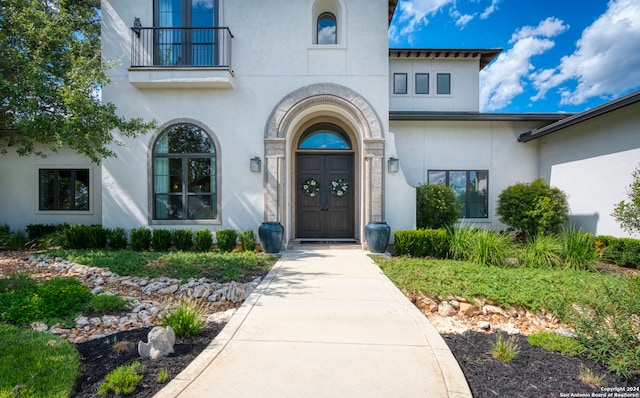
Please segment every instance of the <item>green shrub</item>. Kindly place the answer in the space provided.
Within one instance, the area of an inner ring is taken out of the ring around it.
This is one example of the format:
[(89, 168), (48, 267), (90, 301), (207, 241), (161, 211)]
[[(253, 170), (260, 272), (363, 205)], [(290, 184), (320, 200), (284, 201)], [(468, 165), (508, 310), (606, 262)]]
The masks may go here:
[(156, 380), (157, 383), (162, 384), (163, 384), (169, 380), (169, 375), (167, 370), (165, 369), (167, 368), (161, 368), (158, 372), (158, 373), (155, 380)]
[(184, 251), (189, 251), (193, 245), (193, 230), (188, 230), (182, 229), (184, 230), (177, 230), (173, 231), (173, 240), (177, 250)]
[(105, 382), (101, 383), (98, 390), (98, 395), (103, 396), (108, 395), (113, 392), (117, 396), (128, 395), (134, 392), (140, 380), (142, 380), (145, 367), (140, 362), (136, 361), (131, 364), (126, 366), (120, 366), (108, 373), (105, 377)]
[(640, 269), (640, 241), (635, 239), (629, 238), (624, 238), (622, 239), (624, 246), (623, 253), (621, 261), (621, 265), (626, 266), (633, 266)]
[(423, 229), (421, 230), (402, 230), (394, 232), (394, 250), (397, 255), (408, 255), (414, 257), (428, 257), (443, 258), (447, 256), (448, 246), (447, 233), (445, 229)]
[(28, 224), (26, 228), (27, 235), (30, 240), (34, 240), (39, 239), (51, 234), (55, 233), (60, 228), (56, 225), (52, 224)]
[(204, 331), (206, 324), (204, 318), (207, 312), (205, 304), (189, 297), (187, 297), (180, 300), (175, 308), (170, 310), (161, 316), (160, 322), (162, 326), (170, 326), (174, 331), (177, 336), (182, 336), (186, 337), (200, 334)]
[(506, 340), (505, 339), (502, 333), (498, 334), (494, 343), (492, 343), (491, 352), (494, 358), (503, 362), (508, 363), (512, 362), (516, 358), (520, 351), (516, 338), (513, 336)]
[(591, 234), (576, 230), (572, 228), (566, 228), (562, 234), (563, 256), (566, 269), (567, 268), (578, 270), (592, 269), (595, 260), (597, 256), (595, 238)]
[[(4, 248), (8, 250), (18, 250), (23, 248), (25, 244), (25, 238), (22, 232), (9, 233), (5, 238), (4, 243), (0, 242), (0, 248)], [(0, 240), (2, 239), (0, 236)]]
[(528, 267), (549, 267), (560, 266), (562, 263), (561, 253), (562, 255), (562, 241), (555, 235), (549, 235), (539, 234), (532, 239), (530, 238), (517, 253), (519, 266)]
[(509, 254), (509, 251), (511, 243), (508, 235), (501, 234), (487, 229), (478, 229), (471, 236), (469, 251), (468, 261), (483, 265), (492, 266), (503, 266)]
[(597, 236), (595, 239), (597, 248), (599, 255), (604, 261), (626, 267), (633, 267), (640, 268), (640, 240), (629, 238), (617, 238), (610, 236)]
[(441, 184), (427, 184), (416, 187), (416, 224), (418, 229), (431, 229), (450, 228), (457, 220), (460, 215), (460, 205), (456, 202), (454, 193), (451, 188)]
[(152, 233), (150, 229), (142, 227), (131, 229), (130, 233), (131, 243), (131, 248), (135, 251), (148, 251), (151, 243)]
[(107, 243), (107, 239), (108, 231), (99, 225), (94, 225), (90, 226), (86, 226), (85, 229), (87, 236), (87, 248), (96, 249), (101, 249), (106, 247)]
[(213, 243), (213, 238), (212, 234), (210, 230), (206, 229), (207, 230), (199, 230), (195, 231), (194, 236), (194, 243), (197, 251), (202, 252), (206, 252), (210, 250)]
[(121, 250), (126, 248), (127, 244), (126, 229), (118, 227), (114, 229), (108, 230), (107, 234), (109, 247), (114, 250)]
[(502, 222), (508, 225), (509, 229), (516, 232), (523, 238), (535, 236), (541, 233), (547, 234), (560, 232), (562, 226), (568, 219), (568, 213), (569, 209), (566, 194), (558, 188), (551, 187), (541, 179), (537, 179), (530, 183), (520, 183), (508, 187), (499, 194), (496, 211)]
[(629, 202), (621, 201), (615, 206), (614, 210), (611, 214), (620, 224), (624, 230), (631, 233), (636, 232), (640, 232), (640, 165), (633, 171), (632, 176), (633, 179), (629, 186), (628, 195)]
[(230, 252), (234, 250), (237, 242), (237, 233), (235, 230), (228, 229), (224, 230), (220, 230), (216, 231), (216, 236), (217, 246), (220, 251), (225, 252)]
[(558, 352), (564, 355), (575, 357), (581, 355), (585, 349), (578, 341), (570, 337), (559, 334), (560, 333), (545, 331), (537, 332), (530, 335), (527, 340), (530, 345), (539, 347), (547, 351)]
[(86, 226), (82, 225), (72, 225), (63, 229), (63, 242), (62, 246), (67, 249), (85, 249), (89, 247), (89, 235)]
[(122, 298), (121, 294), (97, 294), (92, 296), (87, 304), (87, 309), (96, 313), (114, 313), (131, 310), (132, 306), (132, 301), (127, 299)]
[(471, 248), (474, 237), (478, 230), (478, 228), (464, 222), (456, 226), (447, 229), (449, 245), (449, 251), (451, 258), (458, 260), (468, 260), (471, 255)]
[(242, 251), (255, 251), (256, 245), (256, 236), (253, 230), (245, 230), (240, 233), (239, 238), (241, 245)]
[(168, 230), (162, 229), (154, 229), (152, 239), (152, 243), (153, 249), (157, 252), (163, 252), (168, 251), (171, 244), (172, 233)]

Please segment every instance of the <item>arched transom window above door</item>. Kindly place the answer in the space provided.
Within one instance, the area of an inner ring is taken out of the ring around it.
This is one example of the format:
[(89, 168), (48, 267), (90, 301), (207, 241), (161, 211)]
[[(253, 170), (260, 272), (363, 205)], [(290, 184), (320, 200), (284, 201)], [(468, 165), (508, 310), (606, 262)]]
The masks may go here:
[(218, 216), (217, 204), (218, 200), (216, 149), (215, 143), (209, 134), (201, 128), (191, 123), (178, 123), (165, 128), (159, 135), (153, 144), (152, 163), (153, 220), (215, 220)]
[(318, 123), (305, 130), (300, 138), (298, 146), (298, 149), (305, 150), (347, 150), (351, 149), (351, 143), (346, 132), (336, 125), (329, 123)]

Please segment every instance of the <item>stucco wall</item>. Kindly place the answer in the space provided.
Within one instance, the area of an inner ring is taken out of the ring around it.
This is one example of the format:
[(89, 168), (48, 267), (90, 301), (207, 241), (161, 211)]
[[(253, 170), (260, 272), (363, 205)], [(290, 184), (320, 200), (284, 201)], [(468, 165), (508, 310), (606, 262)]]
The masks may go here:
[[(122, 64), (109, 72), (112, 83), (103, 89), (103, 99), (114, 103), (122, 115), (156, 120), (160, 125), (182, 118), (197, 120), (214, 133), (220, 145), (218, 152), (221, 175), (221, 224), (213, 227), (242, 229), (255, 228), (263, 221), (264, 199), (264, 173), (249, 172), (249, 159), (257, 155), (264, 160), (265, 127), (271, 113), (279, 101), (295, 90), (311, 84), (328, 82), (343, 85), (357, 92), (369, 102), (383, 124), (383, 131), (387, 131), (388, 98), (387, 85), (388, 58), (387, 49), (387, 2), (378, 0), (337, 1), (342, 13), (337, 19), (346, 21), (346, 26), (342, 26), (344, 41), (335, 46), (312, 45), (313, 1), (298, 1), (276, 0), (267, 2), (245, 1), (220, 1), (223, 11), (221, 25), (229, 27), (234, 35), (232, 67), (234, 74), (234, 87), (226, 89), (138, 89), (128, 82), (130, 27), (135, 17), (140, 17), (143, 27), (152, 24), (152, 2), (144, 0), (103, 0), (104, 58), (109, 60), (121, 57)], [(103, 162), (104, 187), (102, 196), (103, 222), (106, 226), (122, 226), (128, 228), (147, 224), (149, 215), (147, 156), (153, 131), (134, 139), (124, 139), (126, 148), (114, 148), (119, 158)]]
[[(495, 212), (497, 197), (506, 187), (518, 182), (529, 182), (537, 177), (537, 147), (535, 143), (524, 144), (517, 141), (518, 135), (540, 125), (533, 122), (445, 121), (392, 121), (390, 129), (394, 133), (398, 157), (409, 185), (416, 186), (426, 183), (429, 170), (489, 170), (489, 213), (486, 219), (481, 218), (468, 220), (497, 230), (504, 227)], [(408, 206), (411, 198), (405, 198), (405, 202)]]
[(616, 204), (623, 200), (628, 201), (627, 190), (632, 180), (631, 172), (640, 164), (640, 121), (637, 116), (640, 112), (640, 104), (636, 103), (616, 111), (545, 136), (539, 139), (540, 151), (540, 175), (546, 178), (552, 185), (557, 186), (567, 193), (571, 210), (571, 221), (586, 231), (596, 234), (618, 236), (632, 236), (621, 229), (611, 214)]
[[(0, 225), (7, 223), (12, 231), (20, 231), (30, 224), (57, 224), (62, 223), (91, 225), (101, 223), (101, 208), (100, 204), (101, 188), (101, 168), (86, 158), (70, 150), (62, 149), (57, 153), (45, 158), (35, 156), (21, 157), (9, 148), (9, 153), (5, 155), (0, 155), (0, 198)], [(90, 186), (89, 195), (89, 211), (39, 211), (39, 169), (45, 168), (57, 169), (64, 168), (75, 168), (89, 169)]]

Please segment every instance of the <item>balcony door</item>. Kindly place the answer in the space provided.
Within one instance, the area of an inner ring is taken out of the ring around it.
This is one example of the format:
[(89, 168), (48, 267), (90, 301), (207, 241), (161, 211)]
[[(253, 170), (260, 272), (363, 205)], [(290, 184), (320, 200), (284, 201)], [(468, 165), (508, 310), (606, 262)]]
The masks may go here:
[(154, 37), (154, 64), (169, 66), (212, 66), (216, 64), (216, 32), (215, 28), (217, 24), (217, 0), (154, 0), (154, 26), (155, 30)]

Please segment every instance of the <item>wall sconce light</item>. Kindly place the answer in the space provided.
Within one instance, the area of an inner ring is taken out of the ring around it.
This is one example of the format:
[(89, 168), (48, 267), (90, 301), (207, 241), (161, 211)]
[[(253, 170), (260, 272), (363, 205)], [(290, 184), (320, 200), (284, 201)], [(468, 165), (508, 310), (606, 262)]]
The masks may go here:
[(388, 172), (390, 173), (394, 173), (399, 172), (399, 159), (398, 159), (394, 157), (390, 157), (388, 160)]
[(132, 31), (138, 36), (136, 37), (140, 37), (141, 28), (142, 28), (141, 22), (139, 17), (134, 17), (134, 21)]
[(260, 158), (256, 156), (256, 157), (250, 159), (250, 171), (253, 172), (261, 172), (261, 160)]

